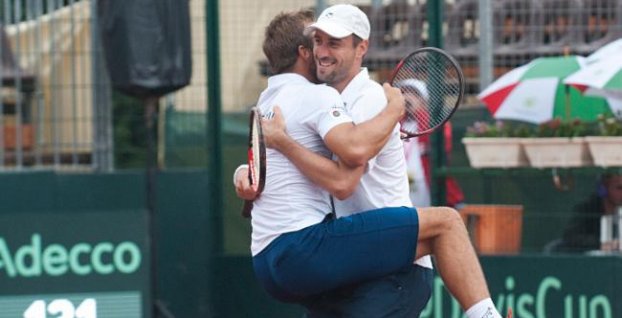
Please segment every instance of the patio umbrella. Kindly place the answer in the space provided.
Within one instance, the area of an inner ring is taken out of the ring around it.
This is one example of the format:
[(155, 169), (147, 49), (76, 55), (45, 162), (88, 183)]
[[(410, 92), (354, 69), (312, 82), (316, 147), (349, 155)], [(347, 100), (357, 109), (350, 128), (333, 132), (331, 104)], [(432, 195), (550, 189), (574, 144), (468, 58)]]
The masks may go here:
[(622, 38), (612, 41), (598, 49), (587, 57), (586, 60), (589, 64), (590, 63), (606, 58), (613, 56), (622, 56)]
[(617, 114), (622, 114), (622, 49), (619, 56), (614, 55), (607, 58), (603, 58), (593, 63), (591, 63), (567, 77), (563, 82), (574, 87), (586, 95), (599, 96), (607, 98), (613, 112)]
[(578, 91), (571, 89), (562, 83), (562, 79), (578, 70), (585, 65), (585, 58), (578, 56), (567, 56), (563, 57), (546, 57), (536, 59), (525, 65), (512, 70), (499, 78), (478, 95), (479, 99), (486, 105), (495, 118), (515, 120), (537, 124), (545, 122), (555, 118), (571, 119), (578, 118), (584, 120), (595, 120), (599, 114), (608, 113), (609, 109), (605, 100), (599, 97), (584, 96)]

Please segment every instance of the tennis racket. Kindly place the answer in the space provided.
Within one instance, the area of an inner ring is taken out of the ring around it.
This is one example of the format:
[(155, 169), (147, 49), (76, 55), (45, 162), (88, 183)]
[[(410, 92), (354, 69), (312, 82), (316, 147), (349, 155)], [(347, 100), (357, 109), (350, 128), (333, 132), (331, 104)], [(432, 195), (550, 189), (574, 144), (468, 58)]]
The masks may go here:
[[(248, 157), (248, 177), (251, 185), (258, 195), (262, 192), (265, 184), (266, 170), (266, 150), (263, 138), (261, 123), (261, 115), (259, 111), (255, 106), (250, 111), (249, 130)], [(242, 216), (250, 219), (253, 206), (253, 200), (245, 200), (242, 212)]]
[(406, 100), (406, 115), (400, 122), (401, 126), (402, 138), (406, 139), (431, 133), (450, 119), (460, 104), (464, 93), (464, 75), (457, 61), (442, 49), (427, 47), (416, 50), (400, 61), (393, 71), (389, 83), (394, 87), (400, 88)]

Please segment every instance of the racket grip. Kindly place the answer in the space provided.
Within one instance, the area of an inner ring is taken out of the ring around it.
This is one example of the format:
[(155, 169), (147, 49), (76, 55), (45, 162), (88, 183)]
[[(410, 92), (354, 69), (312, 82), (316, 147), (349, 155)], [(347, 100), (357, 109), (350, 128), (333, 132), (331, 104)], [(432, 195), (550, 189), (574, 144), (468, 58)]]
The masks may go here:
[(253, 207), (253, 201), (251, 200), (245, 200), (244, 203), (241, 214), (244, 218), (251, 218), (251, 211)]

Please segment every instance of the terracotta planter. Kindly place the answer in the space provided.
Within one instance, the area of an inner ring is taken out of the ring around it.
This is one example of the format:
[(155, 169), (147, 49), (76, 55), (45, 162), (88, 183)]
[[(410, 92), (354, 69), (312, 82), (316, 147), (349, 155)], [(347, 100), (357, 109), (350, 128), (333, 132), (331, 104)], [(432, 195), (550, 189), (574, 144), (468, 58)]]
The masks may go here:
[(528, 166), (527, 158), (520, 142), (521, 138), (490, 138), (482, 137), (470, 138), (462, 138), (462, 142), (465, 146), (467, 155), (471, 166), (475, 168), (506, 168)]
[(473, 244), (477, 252), (481, 254), (516, 254), (520, 251), (522, 235), (522, 225), (523, 205), (467, 205), (459, 211), (463, 219), (467, 226)]
[(563, 137), (555, 137), (551, 138), (522, 138), (522, 142), (531, 166), (537, 168), (557, 167), (561, 168), (568, 167), (575, 167), (590, 166), (593, 164), (585, 138), (581, 137), (575, 137), (571, 138)]
[(587, 136), (585, 138), (591, 155), (596, 166), (606, 167), (617, 166), (622, 167), (622, 136)]

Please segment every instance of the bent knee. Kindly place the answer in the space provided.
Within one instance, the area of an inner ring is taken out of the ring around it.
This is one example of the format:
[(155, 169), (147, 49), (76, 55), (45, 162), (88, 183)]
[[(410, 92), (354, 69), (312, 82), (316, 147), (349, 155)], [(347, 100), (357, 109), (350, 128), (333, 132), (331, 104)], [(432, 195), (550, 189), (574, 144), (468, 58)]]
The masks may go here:
[(424, 239), (431, 238), (447, 231), (454, 231), (460, 228), (466, 229), (463, 221), (458, 211), (450, 207), (429, 207), (427, 208), (418, 208), (420, 224), (420, 239)]

